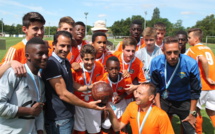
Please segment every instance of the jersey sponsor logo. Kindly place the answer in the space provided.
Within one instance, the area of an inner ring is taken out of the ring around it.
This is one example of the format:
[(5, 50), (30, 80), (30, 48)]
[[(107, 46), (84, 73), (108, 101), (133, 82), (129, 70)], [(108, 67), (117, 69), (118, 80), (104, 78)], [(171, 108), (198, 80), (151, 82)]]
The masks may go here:
[(179, 71), (178, 75), (182, 80), (185, 76), (186, 78), (186, 73), (184, 72), (180, 72)]
[(129, 71), (130, 74), (133, 74), (134, 72), (133, 68), (132, 70), (131, 68)]
[(117, 90), (122, 90), (124, 88), (122, 87), (118, 87)]

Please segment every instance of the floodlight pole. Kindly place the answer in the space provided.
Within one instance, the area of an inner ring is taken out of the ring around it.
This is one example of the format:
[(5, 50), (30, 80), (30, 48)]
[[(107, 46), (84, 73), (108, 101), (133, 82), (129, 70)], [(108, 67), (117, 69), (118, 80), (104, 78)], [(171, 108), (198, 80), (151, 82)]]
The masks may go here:
[(84, 12), (86, 21), (85, 30), (86, 28), (85, 33), (85, 37), (87, 34), (87, 18), (88, 12)]
[(49, 23), (49, 33), (48, 34), (50, 38), (50, 21)]
[(143, 12), (145, 13), (145, 16), (144, 21), (145, 19), (144, 24), (144, 30), (146, 27), (146, 19), (147, 11)]
[(3, 18), (1, 19), (2, 21), (2, 37), (3, 35)]

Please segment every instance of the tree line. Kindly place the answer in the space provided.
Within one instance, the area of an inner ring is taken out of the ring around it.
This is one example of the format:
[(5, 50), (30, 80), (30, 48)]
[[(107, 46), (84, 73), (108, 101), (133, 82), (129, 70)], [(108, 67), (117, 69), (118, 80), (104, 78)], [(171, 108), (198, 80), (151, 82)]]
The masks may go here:
[[(153, 27), (153, 25), (157, 22), (163, 22), (166, 26), (167, 31), (166, 36), (172, 35), (176, 34), (174, 33), (180, 30), (185, 30), (185, 31), (190, 28), (195, 27), (201, 28), (204, 32), (204, 37), (207, 36), (215, 36), (215, 21), (214, 14), (207, 16), (201, 20), (196, 22), (196, 23), (194, 26), (185, 28), (182, 24), (183, 23), (182, 20), (178, 19), (176, 23), (172, 23), (167, 19), (169, 18), (162, 18), (160, 15), (160, 13), (159, 8), (156, 7), (153, 12), (153, 14), (151, 18), (151, 20), (146, 20), (146, 26), (149, 27)], [(109, 31), (109, 33), (115, 36), (129, 36), (129, 28), (131, 23), (134, 19), (138, 19), (142, 21), (143, 23), (143, 29), (144, 27), (145, 18), (140, 15), (134, 15), (125, 19), (120, 19), (122, 20), (115, 21), (111, 27), (108, 27)], [(4, 24), (3, 30), (4, 28), (4, 33), (12, 35), (17, 34), (23, 34), (22, 29), (22, 25), (18, 24), (16, 25), (14, 24), (10, 25)], [(57, 29), (57, 27), (55, 26), (46, 26), (45, 29), (45, 35), (54, 35)], [(90, 35), (92, 34), (91, 29), (92, 26), (87, 25), (87, 34)], [(0, 27), (2, 26), (2, 22), (0, 19)]]

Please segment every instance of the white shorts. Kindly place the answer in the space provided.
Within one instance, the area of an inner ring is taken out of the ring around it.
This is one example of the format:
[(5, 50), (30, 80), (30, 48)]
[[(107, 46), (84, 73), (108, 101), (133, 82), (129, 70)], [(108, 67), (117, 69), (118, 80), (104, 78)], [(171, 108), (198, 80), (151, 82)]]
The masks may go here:
[(132, 98), (129, 99), (125, 99), (125, 100), (127, 104), (127, 105), (131, 102), (135, 100)]
[(83, 131), (87, 130), (88, 133), (99, 133), (101, 129), (101, 110), (97, 110), (75, 106), (75, 111), (74, 120), (75, 118), (74, 125), (74, 129), (78, 131)]
[[(121, 117), (127, 106), (127, 104), (125, 100), (126, 99), (122, 99), (119, 103), (115, 104), (114, 104), (111, 102), (109, 102), (109, 103), (113, 110), (118, 120), (120, 117)], [(109, 119), (110, 118), (106, 118), (104, 122), (102, 123), (102, 127), (105, 129), (109, 129), (111, 127), (111, 123)]]
[(200, 97), (197, 103), (197, 107), (201, 109), (202, 109), (202, 105), (205, 105), (205, 108), (215, 111), (215, 90), (209, 90), (205, 91), (201, 91)]

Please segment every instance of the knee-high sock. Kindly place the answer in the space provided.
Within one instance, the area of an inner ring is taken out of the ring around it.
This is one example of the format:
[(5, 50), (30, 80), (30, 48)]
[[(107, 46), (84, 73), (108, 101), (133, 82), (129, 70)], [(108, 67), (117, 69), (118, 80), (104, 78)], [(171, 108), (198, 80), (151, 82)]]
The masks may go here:
[(211, 116), (210, 117), (210, 118), (212, 122), (213, 127), (215, 128), (215, 115)]
[(202, 134), (202, 126), (203, 120), (202, 116), (197, 116), (196, 119), (196, 133), (198, 134)]

